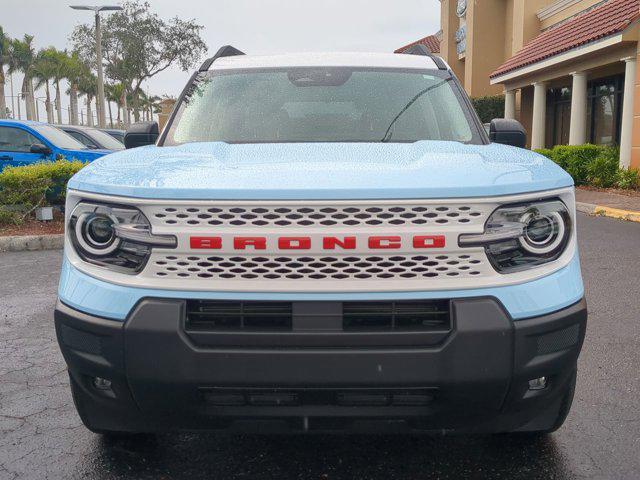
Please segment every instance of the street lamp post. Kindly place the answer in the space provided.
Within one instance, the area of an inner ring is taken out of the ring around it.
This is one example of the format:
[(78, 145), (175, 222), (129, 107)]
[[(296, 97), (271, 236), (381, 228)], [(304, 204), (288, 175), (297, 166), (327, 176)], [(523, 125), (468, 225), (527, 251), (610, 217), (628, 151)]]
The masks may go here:
[(103, 73), (102, 57), (101, 38), (100, 12), (105, 11), (114, 11), (124, 9), (120, 6), (112, 6), (105, 5), (101, 6), (71, 6), (72, 9), (93, 11), (95, 15), (96, 54), (97, 82), (97, 99), (96, 103), (98, 118), (98, 126), (101, 128), (105, 128), (106, 124), (106, 119), (104, 105), (105, 99)]

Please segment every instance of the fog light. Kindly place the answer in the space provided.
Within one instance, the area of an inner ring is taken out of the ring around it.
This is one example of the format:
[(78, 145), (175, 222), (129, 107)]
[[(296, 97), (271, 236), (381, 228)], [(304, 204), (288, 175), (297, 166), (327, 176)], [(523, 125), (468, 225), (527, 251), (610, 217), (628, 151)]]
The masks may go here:
[(542, 390), (546, 388), (547, 386), (547, 378), (545, 377), (540, 377), (535, 379), (529, 380), (529, 390)]
[(111, 381), (100, 377), (95, 377), (93, 380), (93, 384), (96, 389), (104, 391), (110, 391), (111, 389)]

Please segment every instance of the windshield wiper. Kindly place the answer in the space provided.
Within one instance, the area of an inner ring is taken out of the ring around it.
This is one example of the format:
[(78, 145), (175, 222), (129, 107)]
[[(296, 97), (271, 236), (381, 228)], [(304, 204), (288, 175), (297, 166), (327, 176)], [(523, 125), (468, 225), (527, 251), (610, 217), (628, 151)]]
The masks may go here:
[(390, 140), (393, 134), (392, 129), (395, 124), (402, 115), (423, 95), (430, 91), (443, 85), (447, 83), (451, 79), (446, 79), (441, 82), (430, 86), (424, 89), (414, 96), (402, 109), (394, 118), (388, 127), (383, 138), (379, 141), (386, 142)]

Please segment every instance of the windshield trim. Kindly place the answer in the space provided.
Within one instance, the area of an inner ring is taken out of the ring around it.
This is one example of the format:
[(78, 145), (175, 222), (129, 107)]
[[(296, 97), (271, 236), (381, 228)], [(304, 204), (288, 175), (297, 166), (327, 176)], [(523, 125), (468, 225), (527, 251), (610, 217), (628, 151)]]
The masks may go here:
[[(451, 71), (428, 68), (369, 67), (353, 66), (341, 66), (321, 65), (323, 66), (239, 68), (211, 69), (207, 71), (194, 73), (181, 93), (169, 118), (155, 146), (175, 146), (184, 145), (184, 143), (165, 145), (168, 137), (186, 99), (191, 94), (197, 82), (204, 78), (210, 78), (215, 76), (248, 73), (264, 73), (285, 71), (291, 68), (312, 70), (320, 68), (348, 68), (354, 71), (367, 72), (390, 72), (420, 74), (425, 74), (440, 78), (449, 84), (455, 97), (460, 104), (463, 114), (469, 125), (472, 134), (471, 139), (457, 143), (464, 144), (485, 145), (490, 143), (488, 136), (468, 96), (455, 75)], [(377, 141), (373, 142), (360, 140), (352, 141), (329, 141), (323, 140), (291, 141), (244, 141), (240, 142), (228, 141), (218, 141), (232, 145), (255, 144), (279, 144), (324, 143), (390, 143), (409, 144), (427, 140), (392, 140), (384, 141)]]

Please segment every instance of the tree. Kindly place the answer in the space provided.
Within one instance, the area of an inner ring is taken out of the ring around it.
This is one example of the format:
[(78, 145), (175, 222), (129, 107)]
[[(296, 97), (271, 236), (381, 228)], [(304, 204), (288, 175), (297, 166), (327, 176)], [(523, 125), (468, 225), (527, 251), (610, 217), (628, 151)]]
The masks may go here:
[(5, 81), (4, 66), (9, 63), (11, 40), (5, 34), (2, 27), (0, 25), (0, 119), (7, 118), (7, 114), (8, 110), (6, 105), (5, 96)]
[(68, 91), (70, 108), (70, 123), (73, 125), (79, 125), (78, 104), (79, 84), (80, 84), (82, 77), (89, 74), (89, 69), (80, 59), (76, 51), (66, 57), (63, 69), (63, 75), (68, 81), (70, 86)]
[(27, 116), (28, 121), (36, 119), (36, 110), (33, 85), (32, 80), (34, 67), (36, 59), (36, 54), (33, 45), (33, 36), (25, 34), (23, 40), (16, 39), (12, 40), (10, 49), (11, 55), (9, 66), (8, 73), (18, 72), (22, 72), (24, 76), (22, 84), (22, 97), (24, 97)]
[[(104, 19), (102, 28), (103, 54), (106, 74), (112, 81), (122, 83), (131, 96), (136, 122), (140, 117), (140, 96), (142, 83), (175, 64), (184, 71), (193, 67), (208, 50), (200, 35), (203, 28), (193, 20), (185, 21), (176, 17), (167, 21), (150, 12), (149, 3), (138, 0), (130, 0), (123, 3), (123, 11), (114, 13)], [(83, 59), (91, 65), (95, 66), (95, 43), (94, 26), (90, 24), (77, 26), (70, 38), (75, 48)]]
[(93, 117), (91, 107), (91, 103), (97, 94), (97, 77), (87, 68), (85, 68), (79, 77), (77, 86), (79, 94), (86, 96), (86, 105), (87, 125), (93, 126)]
[(68, 59), (68, 55), (66, 51), (60, 51), (53, 47), (50, 47), (38, 53), (39, 60), (46, 63), (50, 75), (50, 79), (54, 82), (56, 94), (55, 102), (57, 117), (57, 123), (63, 124), (62, 115), (60, 80), (65, 79)]
[(108, 84), (105, 86), (107, 99), (109, 108), (109, 114), (111, 123), (113, 124), (110, 101), (117, 105), (117, 113), (116, 124), (120, 126), (127, 122), (125, 122), (126, 115), (121, 114), (125, 109), (128, 104), (124, 85), (120, 83), (113, 84)]
[(52, 47), (49, 49), (40, 50), (37, 55), (33, 67), (33, 78), (36, 82), (35, 90), (39, 90), (44, 84), (45, 88), (46, 96), (45, 104), (48, 123), (54, 123), (53, 106), (51, 100), (49, 81), (55, 78), (57, 68), (55, 58), (55, 49)]
[(144, 121), (152, 121), (154, 113), (160, 113), (160, 105), (159, 103), (161, 99), (159, 96), (155, 96), (149, 95), (141, 91), (139, 97), (139, 101), (140, 107), (142, 111), (142, 116)]

